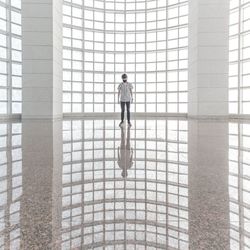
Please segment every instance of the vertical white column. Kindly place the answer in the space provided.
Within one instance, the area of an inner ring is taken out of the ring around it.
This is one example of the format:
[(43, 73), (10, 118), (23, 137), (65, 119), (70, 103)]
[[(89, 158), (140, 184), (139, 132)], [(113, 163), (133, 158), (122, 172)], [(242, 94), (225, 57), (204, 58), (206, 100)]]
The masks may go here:
[(189, 3), (189, 97), (188, 114), (195, 117), (226, 116), (228, 115), (228, 45), (229, 41), (228, 37), (229, 23), (229, 0), (190, 0)]
[(48, 119), (62, 117), (62, 42), (62, 0), (23, 0), (22, 3), (23, 51), (23, 105), (22, 118), (44, 118)]

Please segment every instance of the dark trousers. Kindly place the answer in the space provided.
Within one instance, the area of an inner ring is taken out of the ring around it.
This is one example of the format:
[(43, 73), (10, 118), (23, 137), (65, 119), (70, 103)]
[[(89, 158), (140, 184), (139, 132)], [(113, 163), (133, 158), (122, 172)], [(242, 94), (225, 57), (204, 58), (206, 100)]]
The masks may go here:
[(130, 121), (130, 102), (121, 102), (121, 120), (123, 123), (124, 119), (125, 105), (126, 104), (127, 115), (127, 119), (129, 123)]

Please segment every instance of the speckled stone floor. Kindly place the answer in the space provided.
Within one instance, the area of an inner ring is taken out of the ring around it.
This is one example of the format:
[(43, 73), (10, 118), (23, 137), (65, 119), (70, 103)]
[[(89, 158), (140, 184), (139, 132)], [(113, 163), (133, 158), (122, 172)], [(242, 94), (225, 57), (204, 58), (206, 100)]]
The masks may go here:
[(126, 124), (120, 129), (118, 120), (87, 119), (83, 120), (44, 121), (0, 122), (0, 249), (110, 249), (192, 249), (196, 250), (225, 249), (250, 249), (250, 122), (172, 119), (140, 119), (133, 121), (131, 129)]

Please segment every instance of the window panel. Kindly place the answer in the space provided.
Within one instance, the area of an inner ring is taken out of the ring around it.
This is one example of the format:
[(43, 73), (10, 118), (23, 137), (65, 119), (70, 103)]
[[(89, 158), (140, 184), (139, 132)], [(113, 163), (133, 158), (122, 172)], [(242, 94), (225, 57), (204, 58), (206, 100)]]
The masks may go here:
[(22, 97), (21, 93), (22, 84), (21, 82), (22, 68), (21, 64), (22, 60), (22, 56), (21, 49), (22, 51), (21, 36), (21, 0), (14, 0), (16, 1), (1, 2), (0, 5), (0, 58), (0, 114), (2, 115), (21, 114), (21, 107)]
[(250, 72), (250, 54), (249, 50), (250, 46), (250, 34), (249, 17), (250, 1), (244, 1), (230, 1), (230, 14), (229, 35), (230, 33), (229, 42), (229, 113), (234, 114), (249, 114), (250, 100), (248, 97), (249, 93), (249, 83), (246, 82), (249, 80)]

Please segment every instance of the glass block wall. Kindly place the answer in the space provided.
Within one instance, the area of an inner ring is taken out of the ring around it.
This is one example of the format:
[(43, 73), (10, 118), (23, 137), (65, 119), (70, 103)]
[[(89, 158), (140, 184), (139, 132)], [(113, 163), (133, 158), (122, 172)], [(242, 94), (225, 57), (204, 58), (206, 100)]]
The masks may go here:
[(229, 42), (229, 105), (229, 113), (234, 114), (250, 114), (250, 0), (230, 0), (230, 22), (229, 31), (230, 35)]
[(0, 0), (0, 115), (20, 114), (22, 109), (22, 81), (21, 77), (22, 71), (22, 56), (21, 49), (22, 51), (21, 32), (21, 0)]
[(188, 0), (108, 0), (104, 1), (96, 0), (64, 0), (63, 11), (63, 113), (100, 112), (117, 112), (121, 109), (117, 103), (117, 87), (121, 80), (121, 74), (125, 72), (128, 74), (128, 81), (134, 83), (135, 103), (132, 107), (133, 112), (187, 112), (187, 92), (188, 28)]

